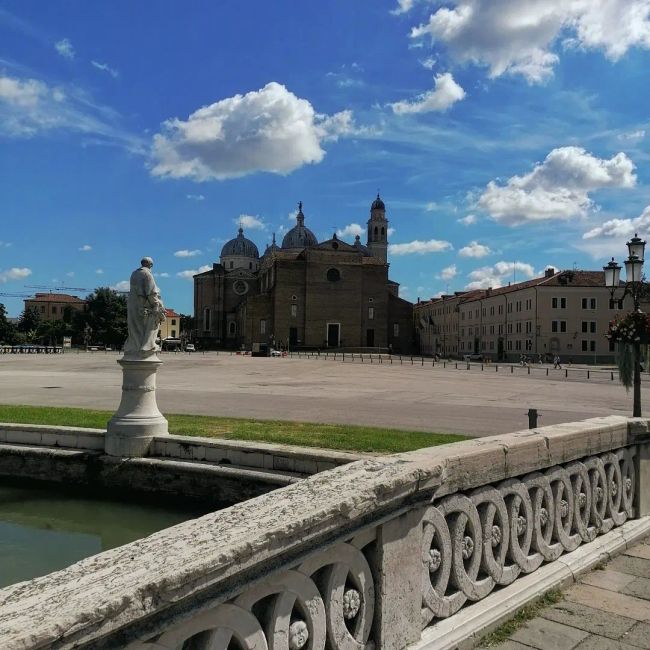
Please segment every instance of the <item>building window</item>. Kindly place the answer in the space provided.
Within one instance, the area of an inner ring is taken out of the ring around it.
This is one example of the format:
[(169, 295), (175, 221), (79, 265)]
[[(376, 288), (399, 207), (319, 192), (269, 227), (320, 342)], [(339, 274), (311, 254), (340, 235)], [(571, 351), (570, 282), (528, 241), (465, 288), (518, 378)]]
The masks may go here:
[(521, 333), (522, 331), (522, 324), (521, 322), (517, 322), (516, 325), (516, 333)]
[(292, 295), (291, 299), (295, 302), (297, 300), (297, 296), (296, 295)]
[(234, 263), (235, 262), (231, 261), (230, 262), (229, 268), (232, 269), (233, 269), (234, 265)]
[(596, 308), (596, 298), (582, 298), (582, 309), (586, 309), (595, 310)]
[(585, 333), (589, 332), (590, 333), (596, 333), (596, 322), (594, 321), (582, 321), (581, 325), (582, 327), (582, 332)]
[(209, 331), (210, 327), (211, 313), (209, 308), (205, 308), (203, 314), (203, 327), (204, 331)]
[(494, 306), (491, 306), (490, 309), (490, 315), (494, 315), (495, 313)]
[(176, 325), (176, 319), (172, 319), (171, 321), (171, 325), (174, 326)]
[(557, 308), (566, 309), (566, 297), (553, 297), (552, 300), (552, 308), (556, 309)]
[(512, 349), (512, 342), (513, 341), (509, 340), (507, 342), (507, 350), (511, 351)]
[(525, 347), (526, 351), (531, 351), (532, 349), (532, 341), (531, 339), (527, 339), (525, 343)]
[(503, 314), (503, 305), (499, 305), (498, 308), (498, 314), (501, 315)]
[(266, 321), (265, 319), (261, 319), (260, 322), (260, 334), (264, 335), (265, 333), (266, 335)]
[(622, 310), (623, 308), (623, 300), (621, 299), (618, 300), (614, 299), (610, 299), (609, 302), (609, 309), (615, 309)]
[(515, 350), (520, 351), (521, 351), (522, 347), (521, 342), (521, 340), (516, 340), (515, 343)]
[(40, 309), (41, 313), (44, 314), (45, 312), (45, 306), (41, 306)]
[(176, 338), (176, 330), (171, 330), (171, 338)]
[(297, 305), (293, 304), (292, 303), (290, 310), (291, 308), (291, 317), (296, 317), (297, 315)]
[(56, 314), (57, 312), (57, 308), (56, 306), (52, 306), (51, 311), (52, 314)]
[(369, 307), (368, 310), (368, 319), (370, 320), (374, 319), (374, 307)]
[(336, 282), (340, 281), (341, 277), (339, 270), (335, 268), (329, 268), (326, 275), (328, 281), (332, 282)]
[(513, 330), (512, 323), (508, 323), (507, 326), (507, 330), (508, 334), (511, 334)]
[(394, 323), (393, 326), (393, 337), (395, 338), (399, 337), (399, 325), (398, 323)]
[(232, 320), (229, 324), (229, 334), (231, 335), (235, 335), (236, 331), (236, 323), (233, 321)]
[(555, 320), (551, 322), (551, 328), (552, 332), (566, 332), (566, 321), (559, 321)]

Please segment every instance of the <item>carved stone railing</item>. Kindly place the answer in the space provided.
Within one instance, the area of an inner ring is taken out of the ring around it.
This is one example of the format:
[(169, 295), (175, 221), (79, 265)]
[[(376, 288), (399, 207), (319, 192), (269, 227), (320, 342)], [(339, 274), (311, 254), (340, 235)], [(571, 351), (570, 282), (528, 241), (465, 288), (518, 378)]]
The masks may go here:
[(0, 591), (0, 647), (12, 649), (85, 647), (139, 650), (325, 650), (398, 650), (418, 640), (423, 629), (441, 619), (457, 615), (463, 606), (483, 599), (498, 586), (506, 586), (634, 517), (650, 514), (648, 422), (611, 417), (521, 432), (355, 463), (332, 470), (217, 513), (167, 529), (148, 538), (82, 561), (63, 571)]

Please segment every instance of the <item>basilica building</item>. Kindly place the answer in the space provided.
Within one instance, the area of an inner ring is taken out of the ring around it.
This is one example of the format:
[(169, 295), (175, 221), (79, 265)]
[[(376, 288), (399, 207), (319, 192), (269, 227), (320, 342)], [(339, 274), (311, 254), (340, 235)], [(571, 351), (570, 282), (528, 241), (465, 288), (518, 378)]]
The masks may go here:
[(261, 256), (256, 245), (244, 235), (241, 226), (237, 236), (223, 245), (219, 263), (214, 263), (212, 269), (194, 276), (195, 339), (204, 348), (256, 349), (261, 345), (292, 349), (380, 349), (403, 353), (410, 352), (413, 344), (413, 304), (399, 297), (399, 284), (388, 279), (388, 224), (385, 205), (378, 195), (371, 205), (367, 228), (367, 244), (362, 244), (359, 235), (351, 245), (334, 235), (321, 243), (305, 224), (305, 216), (300, 202), (295, 226), (285, 234), (280, 247), (274, 240)]

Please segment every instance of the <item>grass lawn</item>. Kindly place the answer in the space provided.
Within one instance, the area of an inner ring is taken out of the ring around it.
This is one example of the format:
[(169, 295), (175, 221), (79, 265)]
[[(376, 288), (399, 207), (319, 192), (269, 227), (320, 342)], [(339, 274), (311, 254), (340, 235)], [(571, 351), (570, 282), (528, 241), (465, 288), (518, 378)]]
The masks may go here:
[[(461, 435), (419, 432), (348, 425), (325, 424), (272, 420), (262, 420), (174, 414), (164, 414), (169, 422), (170, 433), (182, 435), (242, 440), (315, 447), (363, 452), (388, 453), (402, 452), (464, 440)], [(62, 407), (40, 407), (17, 405), (0, 405), (0, 422), (71, 426), (95, 428), (105, 428), (112, 412)]]

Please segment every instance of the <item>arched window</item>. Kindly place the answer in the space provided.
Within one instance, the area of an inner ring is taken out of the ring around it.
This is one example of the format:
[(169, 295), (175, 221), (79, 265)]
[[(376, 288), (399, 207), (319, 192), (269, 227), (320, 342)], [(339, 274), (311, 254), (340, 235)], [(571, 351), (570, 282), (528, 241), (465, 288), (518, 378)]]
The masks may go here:
[(330, 268), (327, 272), (326, 276), (328, 281), (333, 282), (338, 282), (341, 278), (341, 276), (339, 270), (335, 268)]
[(236, 334), (236, 323), (233, 321), (232, 320), (229, 324), (229, 334), (232, 336)]
[(385, 234), (385, 230), (383, 226), (381, 229), (381, 235), (384, 236)]
[(379, 235), (378, 234), (378, 228), (376, 227), (375, 226), (374, 231), (375, 236)]
[(232, 261), (230, 261), (230, 269), (232, 269), (234, 265), (234, 262)]

